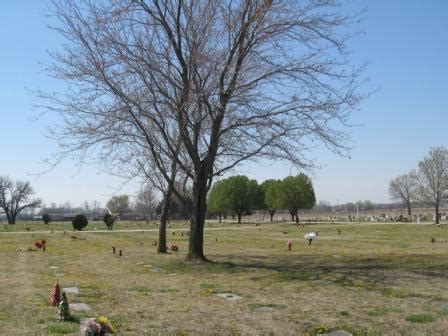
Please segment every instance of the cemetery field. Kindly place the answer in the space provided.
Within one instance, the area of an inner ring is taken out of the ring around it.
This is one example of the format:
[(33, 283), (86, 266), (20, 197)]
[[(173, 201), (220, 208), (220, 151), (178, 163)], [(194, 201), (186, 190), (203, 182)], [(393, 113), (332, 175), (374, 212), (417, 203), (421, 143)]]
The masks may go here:
[[(178, 243), (180, 251), (158, 256), (152, 243), (157, 237), (157, 232), (79, 232), (76, 239), (70, 238), (69, 225), (66, 232), (41, 233), (34, 227), (28, 231), (16, 232), (21, 224), (0, 233), (0, 335), (78, 334), (80, 318), (106, 316), (121, 335), (314, 335), (334, 330), (344, 330), (355, 335), (446, 335), (448, 328), (448, 228), (440, 228), (427, 224), (324, 224), (302, 227), (291, 224), (231, 225), (207, 227), (205, 233), (205, 253), (212, 262), (207, 264), (184, 264), (188, 241), (185, 225), (180, 223), (168, 230), (168, 241)], [(76, 287), (80, 293), (67, 293), (69, 303), (86, 303), (90, 311), (72, 311), (73, 322), (56, 322), (57, 309), (48, 305), (51, 288), (57, 280), (62, 287)], [(47, 241), (46, 251), (25, 251), (41, 238)], [(318, 238), (309, 246), (303, 238), (304, 233), (318, 230)], [(112, 254), (112, 246), (123, 251), (122, 258)], [(216, 294), (233, 294), (229, 301)], [(288, 239), (292, 242), (292, 252), (287, 249)], [(141, 229), (149, 227), (142, 222)]]

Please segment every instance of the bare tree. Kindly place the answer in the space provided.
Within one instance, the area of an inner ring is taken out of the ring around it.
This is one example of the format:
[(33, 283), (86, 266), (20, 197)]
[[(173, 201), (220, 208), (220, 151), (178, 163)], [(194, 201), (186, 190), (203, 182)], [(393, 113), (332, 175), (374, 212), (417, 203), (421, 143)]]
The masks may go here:
[(135, 211), (145, 214), (148, 219), (153, 217), (157, 206), (157, 197), (155, 193), (153, 188), (149, 185), (145, 183), (139, 191), (136, 197), (135, 206), (134, 204)]
[(82, 205), (82, 207), (81, 205), (82, 211), (87, 217), (90, 216), (92, 209), (89, 202), (86, 200), (85, 200)]
[(109, 211), (118, 216), (122, 215), (123, 214), (130, 209), (129, 200), (129, 196), (125, 195), (122, 195), (118, 196), (113, 196), (107, 203), (107, 207)]
[(92, 201), (92, 207), (93, 217), (95, 218), (99, 218), (100, 213), (101, 203), (97, 201)]
[(410, 217), (412, 213), (411, 202), (416, 198), (416, 174), (413, 170), (413, 172), (407, 174), (401, 175), (393, 179), (390, 183), (389, 192), (393, 200), (403, 202), (407, 208), (408, 214)]
[(431, 205), (435, 207), (435, 221), (437, 225), (440, 222), (439, 209), (441, 202), (448, 198), (448, 150), (444, 147), (433, 147), (429, 152), (427, 156), (420, 162), (417, 177), (418, 177), (417, 196), (420, 201)]
[(65, 148), (56, 161), (74, 153), (83, 157), (96, 155), (101, 163), (110, 157), (128, 164), (140, 156), (148, 157), (157, 173), (172, 187), (175, 196), (187, 203), (176, 188), (166, 162), (175, 162), (176, 169), (190, 181), (193, 192), (188, 260), (206, 261), (203, 250), (203, 233), (206, 209), (206, 196), (214, 178), (232, 169), (242, 162), (259, 158), (285, 160), (300, 168), (313, 166), (305, 155), (312, 142), (321, 142), (339, 155), (348, 152), (346, 133), (338, 129), (348, 126), (348, 116), (363, 98), (358, 92), (363, 69), (349, 65), (346, 43), (352, 36), (347, 29), (357, 18), (342, 15), (338, 4), (331, 0), (296, 1), (214, 0), (137, 0), (126, 2), (109, 1), (65, 0), (54, 2), (54, 13), (61, 23), (56, 29), (66, 40), (62, 51), (53, 53), (55, 62), (48, 68), (53, 75), (70, 83), (69, 91), (59, 95), (42, 93), (47, 109), (61, 113), (65, 124), (54, 135)]
[(25, 182), (19, 181), (14, 182), (9, 178), (4, 176), (0, 176), (0, 209), (2, 209), (6, 216), (9, 224), (15, 224), (17, 215), (23, 210), (30, 209), (38, 207), (41, 203), (41, 199), (31, 199), (31, 197), (34, 193), (34, 192), (29, 182)]
[(66, 203), (60, 205), (60, 207), (65, 209), (66, 212), (70, 212), (74, 210), (72, 209), (74, 209), (72, 204), (71, 203), (67, 201), (68, 202), (64, 202)]

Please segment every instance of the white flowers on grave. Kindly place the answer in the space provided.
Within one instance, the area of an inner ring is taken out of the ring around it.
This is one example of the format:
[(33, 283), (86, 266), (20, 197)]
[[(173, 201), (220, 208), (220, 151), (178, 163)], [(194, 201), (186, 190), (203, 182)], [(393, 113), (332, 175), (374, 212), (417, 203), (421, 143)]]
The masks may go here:
[(316, 232), (314, 232), (308, 233), (304, 235), (305, 241), (306, 239), (309, 243), (310, 246), (312, 242), (312, 241), (316, 239), (318, 234), (317, 230)]

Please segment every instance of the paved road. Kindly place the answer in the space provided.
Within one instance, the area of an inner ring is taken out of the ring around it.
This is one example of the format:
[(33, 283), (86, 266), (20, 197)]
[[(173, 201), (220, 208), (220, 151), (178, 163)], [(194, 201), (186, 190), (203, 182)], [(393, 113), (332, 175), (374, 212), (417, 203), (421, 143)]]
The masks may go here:
[[(324, 222), (318, 222), (309, 224), (305, 223), (305, 227), (311, 227), (316, 224), (325, 226), (346, 225), (352, 225), (356, 226), (365, 225), (373, 225), (390, 224), (401, 225), (405, 224), (418, 225), (435, 225), (429, 222), (421, 223), (411, 222), (413, 223), (396, 223), (374, 222), (364, 222), (360, 223), (348, 222), (336, 222), (332, 223)], [(113, 234), (117, 233), (150, 232), (158, 232), (157, 228), (153, 229), (133, 229), (111, 230), (83, 230), (82, 233), (108, 233)], [(252, 224), (243, 225), (235, 227), (204, 228), (205, 231), (230, 230), (240, 230), (260, 228), (271, 223), (259, 223), (263, 225), (257, 227)], [(6, 231), (0, 232), (0, 235), (5, 234), (39, 234), (64, 233), (70, 233), (74, 231), (68, 230), (59, 230), (57, 231), (12, 231), (10, 232)], [(182, 229), (180, 228), (167, 228), (167, 231), (189, 231), (189, 228)], [(443, 226), (447, 225), (443, 222)], [(283, 224), (282, 222), (277, 224)], [(302, 223), (298, 224), (301, 225)]]

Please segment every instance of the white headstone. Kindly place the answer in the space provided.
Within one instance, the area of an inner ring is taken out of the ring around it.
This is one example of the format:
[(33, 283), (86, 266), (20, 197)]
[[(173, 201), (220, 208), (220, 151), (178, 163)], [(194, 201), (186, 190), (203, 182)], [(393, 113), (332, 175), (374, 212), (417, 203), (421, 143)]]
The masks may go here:
[(216, 296), (223, 298), (228, 301), (236, 301), (242, 298), (242, 297), (239, 296), (234, 294), (228, 293), (219, 293), (221, 294), (216, 294)]

